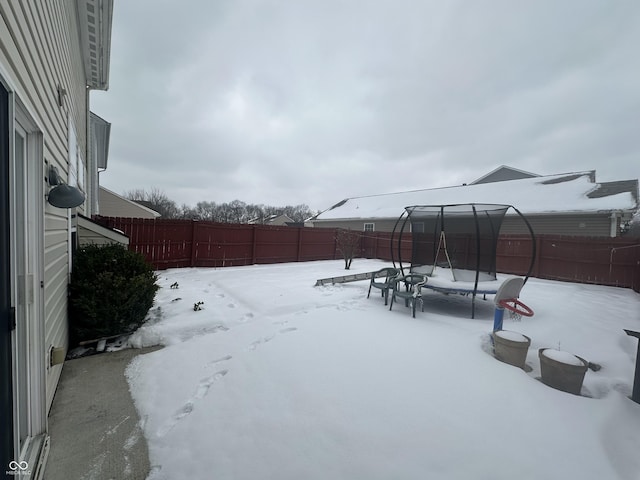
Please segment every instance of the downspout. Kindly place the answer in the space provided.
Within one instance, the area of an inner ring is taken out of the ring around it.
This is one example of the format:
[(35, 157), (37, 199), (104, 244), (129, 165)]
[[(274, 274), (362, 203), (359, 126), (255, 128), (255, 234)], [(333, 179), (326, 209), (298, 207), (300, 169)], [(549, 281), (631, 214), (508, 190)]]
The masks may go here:
[(477, 258), (476, 263), (476, 268), (475, 277), (474, 288), (472, 296), (472, 313), (471, 318), (473, 319), (475, 316), (475, 299), (476, 299), (479, 276), (481, 252), (480, 230), (479, 226), (477, 213), (475, 204), (472, 204), (472, 208), (475, 225), (476, 243)]
[(86, 100), (85, 99), (86, 111), (86, 130), (85, 153), (85, 160), (87, 171), (85, 186), (88, 196), (86, 216), (91, 218), (98, 213), (98, 178), (99, 180), (97, 161), (94, 157), (94, 139), (92, 134), (91, 123), (90, 98), (91, 88), (87, 86), (85, 90)]
[(618, 224), (619, 212), (612, 212), (610, 218), (610, 237), (614, 238), (615, 237), (617, 236), (618, 230)]

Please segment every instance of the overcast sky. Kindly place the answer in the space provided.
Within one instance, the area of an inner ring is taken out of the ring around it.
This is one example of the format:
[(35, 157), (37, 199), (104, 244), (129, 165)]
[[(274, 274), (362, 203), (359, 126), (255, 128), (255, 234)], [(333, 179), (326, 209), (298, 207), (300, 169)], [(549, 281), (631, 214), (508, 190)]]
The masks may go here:
[(198, 201), (228, 202), (235, 199), (275, 206), (305, 203), (315, 210), (324, 210), (345, 197), (465, 184), (504, 164), (542, 175), (596, 169), (598, 181), (640, 178), (640, 1), (574, 0), (477, 1), (333, 0), (115, 0), (113, 23), (109, 92), (91, 92), (91, 110), (112, 124), (108, 169), (101, 175), (100, 184), (119, 193), (134, 189), (159, 188), (179, 204), (195, 205)]

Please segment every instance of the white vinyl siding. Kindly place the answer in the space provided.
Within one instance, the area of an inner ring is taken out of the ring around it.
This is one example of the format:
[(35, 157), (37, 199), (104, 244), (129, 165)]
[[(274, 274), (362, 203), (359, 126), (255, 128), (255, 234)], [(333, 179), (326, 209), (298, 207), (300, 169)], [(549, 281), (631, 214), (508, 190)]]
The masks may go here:
[[(319, 228), (342, 228), (354, 230), (364, 230), (364, 223), (362, 219), (357, 220), (332, 220), (312, 221), (314, 227)], [(391, 232), (396, 224), (397, 219), (380, 219), (376, 218), (367, 223), (375, 223), (375, 231), (386, 232), (384, 231)]]
[[(608, 214), (587, 214), (579, 215), (563, 214), (555, 215), (530, 215), (526, 216), (535, 234), (563, 235), (578, 236), (610, 236), (610, 228), (611, 222)], [(527, 228), (522, 219), (512, 216), (505, 217), (500, 234), (528, 234)]]
[[(533, 229), (535, 234), (593, 236), (610, 236), (611, 221), (609, 212), (599, 214), (565, 214), (531, 215), (526, 216)], [(528, 229), (522, 219), (516, 215), (506, 215), (500, 233), (505, 234), (528, 234)], [(357, 229), (362, 228), (363, 219), (356, 220), (337, 220), (313, 221), (315, 228), (336, 228)], [(398, 219), (374, 219), (376, 232), (392, 232)], [(403, 232), (410, 232), (410, 227), (407, 223)], [(397, 227), (399, 230), (402, 226), (402, 221)]]
[(99, 196), (99, 208), (98, 213), (103, 216), (110, 217), (141, 218), (158, 218), (160, 214), (144, 206), (116, 194), (104, 188), (100, 187), (98, 192)]
[(80, 246), (92, 244), (98, 245), (117, 244), (128, 246), (129, 242), (129, 238), (125, 235), (119, 233), (115, 231), (104, 227), (84, 217), (79, 217), (77, 220), (77, 226), (79, 242)]
[[(79, 151), (86, 157), (87, 113), (87, 91), (79, 37), (76, 2), (63, 0), (39, 1), (15, 1), (0, 2), (0, 74), (38, 126), (43, 138), (44, 175), (47, 176), (48, 165), (56, 166), (64, 181), (68, 181), (69, 170), (68, 155), (69, 122), (73, 122)], [(68, 211), (54, 207), (45, 202), (44, 213), (44, 276), (45, 346), (67, 347), (67, 289), (69, 274), (69, 232)], [(62, 368), (60, 364), (46, 370), (46, 410), (50, 408)], [(62, 98), (62, 107), (58, 103), (58, 86), (67, 92)], [(85, 212), (83, 205), (77, 211)]]

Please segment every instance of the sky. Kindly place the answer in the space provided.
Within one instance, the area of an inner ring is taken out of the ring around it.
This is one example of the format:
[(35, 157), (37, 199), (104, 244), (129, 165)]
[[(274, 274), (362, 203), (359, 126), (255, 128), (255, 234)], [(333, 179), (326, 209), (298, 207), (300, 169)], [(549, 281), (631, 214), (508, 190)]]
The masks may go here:
[(395, 0), (371, 0), (365, 3), (333, 0), (192, 0), (185, 2), (146, 0), (115, 0), (108, 91), (91, 93), (91, 110), (112, 124), (108, 168), (99, 177), (102, 186), (119, 193), (137, 189), (159, 189), (179, 205), (208, 201), (222, 203), (234, 200), (276, 206), (304, 204), (321, 211), (347, 197), (458, 185), (471, 182), (503, 164), (542, 175), (596, 169), (598, 182), (640, 178), (640, 56), (640, 2), (583, 0), (520, 2), (489, 0), (483, 2)]

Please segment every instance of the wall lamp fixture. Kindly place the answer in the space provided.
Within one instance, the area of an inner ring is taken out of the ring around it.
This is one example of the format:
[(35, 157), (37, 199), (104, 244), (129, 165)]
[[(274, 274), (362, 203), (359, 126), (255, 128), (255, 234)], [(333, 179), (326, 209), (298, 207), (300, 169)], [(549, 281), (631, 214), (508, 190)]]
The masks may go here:
[(64, 99), (67, 94), (67, 91), (62, 86), (58, 85), (57, 88), (57, 102), (60, 108), (64, 105)]
[(51, 165), (48, 172), (48, 182), (51, 188), (48, 194), (48, 202), (55, 207), (68, 209), (77, 207), (85, 201), (85, 194), (77, 188), (72, 186), (70, 186), (62, 181), (56, 167)]

